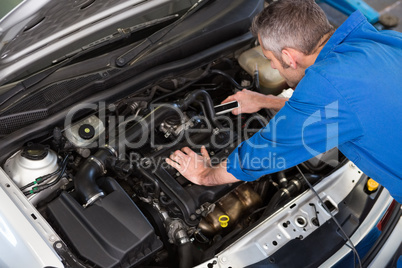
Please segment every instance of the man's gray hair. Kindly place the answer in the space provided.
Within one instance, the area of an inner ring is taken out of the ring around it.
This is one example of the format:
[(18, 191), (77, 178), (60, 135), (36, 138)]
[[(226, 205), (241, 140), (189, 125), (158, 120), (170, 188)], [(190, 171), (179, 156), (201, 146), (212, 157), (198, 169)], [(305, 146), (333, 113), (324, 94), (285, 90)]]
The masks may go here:
[(252, 33), (256, 36), (259, 35), (264, 49), (274, 52), (272, 53), (281, 61), (281, 53), (284, 48), (293, 48), (307, 55), (313, 54), (321, 39), (328, 33), (334, 33), (334, 27), (329, 23), (323, 10), (316, 4), (314, 0), (279, 0), (269, 5), (258, 15), (254, 18), (251, 29)]

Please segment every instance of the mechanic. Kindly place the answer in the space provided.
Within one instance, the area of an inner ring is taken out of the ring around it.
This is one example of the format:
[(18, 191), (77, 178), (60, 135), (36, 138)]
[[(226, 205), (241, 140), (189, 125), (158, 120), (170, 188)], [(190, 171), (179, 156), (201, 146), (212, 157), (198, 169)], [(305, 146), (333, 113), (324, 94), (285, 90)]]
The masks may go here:
[[(237, 100), (241, 106), (232, 113), (253, 113), (263, 108), (280, 110), (269, 124), (250, 138), (239, 145), (224, 162), (216, 166), (210, 166), (208, 151), (203, 146), (200, 156), (187, 147), (174, 153), (165, 161), (175, 168), (186, 178), (196, 184), (205, 185), (215, 185), (234, 182), (255, 180), (264, 175), (292, 167), (332, 148), (336, 147), (366, 174), (388, 189), (391, 194), (398, 202), (402, 204), (402, 159), (400, 150), (402, 149), (402, 106), (400, 102), (402, 98), (402, 34), (394, 31), (377, 31), (359, 11), (355, 12), (335, 31), (318, 5), (312, 0), (281, 0), (268, 5), (254, 20), (251, 30), (258, 38), (264, 54), (271, 62), (271, 66), (279, 71), (290, 87), (296, 87), (293, 95), (289, 100), (245, 90), (228, 97), (224, 102)], [(264, 161), (254, 161), (269, 157), (282, 157), (286, 162), (286, 166), (266, 166)]]

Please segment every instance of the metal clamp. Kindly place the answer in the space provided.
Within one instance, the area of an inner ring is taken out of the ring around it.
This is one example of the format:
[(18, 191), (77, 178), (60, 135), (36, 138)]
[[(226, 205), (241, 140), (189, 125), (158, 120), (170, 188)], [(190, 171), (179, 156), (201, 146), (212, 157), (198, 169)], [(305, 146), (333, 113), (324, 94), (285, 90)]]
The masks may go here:
[(91, 161), (95, 162), (101, 169), (103, 174), (106, 174), (107, 172), (107, 171), (104, 165), (100, 160), (93, 156), (92, 156), (88, 159)]
[(117, 157), (118, 157), (118, 153), (117, 152), (113, 147), (108, 144), (107, 144), (103, 147), (109, 151), (109, 152)]
[(291, 194), (290, 193), (288, 189), (284, 188), (280, 189), (288, 196), (290, 197)]
[(87, 203), (82, 206), (85, 208), (89, 206), (101, 197), (103, 197), (105, 194), (102, 192), (100, 192), (90, 198), (87, 202)]

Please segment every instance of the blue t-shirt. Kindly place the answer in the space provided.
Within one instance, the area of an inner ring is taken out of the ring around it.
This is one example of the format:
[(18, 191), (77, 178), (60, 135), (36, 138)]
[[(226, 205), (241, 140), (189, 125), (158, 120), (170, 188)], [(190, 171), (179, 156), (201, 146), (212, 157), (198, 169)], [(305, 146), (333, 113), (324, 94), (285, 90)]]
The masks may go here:
[(240, 180), (250, 181), (270, 173), (294, 166), (332, 148), (336, 147), (365, 173), (388, 189), (398, 202), (402, 203), (402, 34), (394, 31), (377, 31), (358, 10), (350, 16), (335, 32), (319, 54), (314, 64), (307, 69), (304, 77), (299, 83), (292, 97), (271, 121), (267, 125), (248, 140), (239, 145), (228, 158), (227, 171)]

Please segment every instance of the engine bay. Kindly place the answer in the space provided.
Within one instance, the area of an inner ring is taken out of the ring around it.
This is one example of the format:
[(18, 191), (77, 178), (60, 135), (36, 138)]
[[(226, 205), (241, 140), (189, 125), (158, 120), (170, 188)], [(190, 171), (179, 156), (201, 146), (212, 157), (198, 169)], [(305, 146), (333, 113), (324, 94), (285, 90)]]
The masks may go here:
[[(156, 267), (189, 267), (200, 263), (218, 252), (240, 236), (242, 232), (265, 219), (308, 188), (295, 168), (263, 176), (257, 181), (207, 187), (193, 184), (165, 162), (166, 158), (176, 150), (187, 146), (199, 154), (201, 146), (205, 146), (210, 154), (212, 166), (221, 163), (239, 143), (248, 138), (267, 124), (276, 112), (262, 109), (259, 113), (235, 115), (227, 113), (218, 116), (213, 108), (229, 96), (244, 88), (251, 90), (263, 90), (265, 94), (278, 94), (287, 87), (282, 80), (261, 87), (258, 71), (239, 62), (241, 57), (245, 57), (249, 66), (255, 66), (250, 59), (250, 51), (246, 49), (246, 56), (238, 56), (238, 52), (220, 58), (179, 75), (164, 78), (112, 103), (82, 104), (71, 110), (65, 119), (65, 126), (54, 127), (48, 136), (30, 141), (5, 161), (3, 169), (59, 235), (69, 252), (76, 257), (71, 266), (122, 267), (136, 267), (141, 264)], [(320, 157), (301, 164), (304, 175), (313, 185), (342, 165), (343, 157), (331, 150)], [(272, 158), (271, 167), (286, 165), (278, 158)]]
[[(373, 229), (390, 205), (393, 199), (381, 185), (369, 188), (370, 178), (335, 148), (318, 155), (329, 148), (308, 151), (316, 157), (294, 166), (286, 162), (286, 158), (268, 147), (263, 158), (243, 153), (238, 163), (267, 172), (253, 182), (241, 177), (239, 182), (214, 186), (201, 186), (188, 180), (165, 161), (173, 159), (178, 150), (191, 151), (205, 157), (204, 146), (210, 155), (202, 164), (221, 166), (234, 150), (260, 130), (273, 132), (281, 119), (276, 110), (263, 108), (254, 113), (231, 113), (239, 104), (235, 102), (221, 104), (226, 98), (244, 90), (288, 99), (294, 93), (263, 53), (258, 40), (250, 31), (253, 19), (270, 1), (227, 0), (123, 1), (98, 0), (63, 2), (46, 0), (41, 2), (24, 1), (1, 24), (3, 28), (0, 63), (0, 199), (1, 266), (36, 267), (157, 267), (188, 268), (333, 266), (359, 255), (357, 251), (364, 234)], [(285, 132), (281, 142), (288, 142), (292, 137)], [(396, 208), (391, 214), (396, 218)]]

